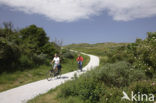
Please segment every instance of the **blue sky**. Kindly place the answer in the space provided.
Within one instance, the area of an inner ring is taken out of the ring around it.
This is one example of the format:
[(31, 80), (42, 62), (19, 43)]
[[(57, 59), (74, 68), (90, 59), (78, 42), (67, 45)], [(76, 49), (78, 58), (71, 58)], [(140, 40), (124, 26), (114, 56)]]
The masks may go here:
[[(154, 5), (152, 9), (147, 7), (147, 11), (138, 10), (137, 6), (136, 5), (136, 10), (131, 9), (126, 12), (124, 11), (120, 13), (122, 9), (121, 6), (115, 6), (120, 10), (119, 14), (118, 11), (112, 11), (117, 9), (108, 8), (107, 9), (105, 5), (102, 5), (103, 9), (99, 10), (99, 9), (90, 11), (90, 9), (87, 3), (87, 6), (81, 11), (78, 10), (83, 8), (77, 8), (80, 6), (77, 6), (76, 11), (79, 13), (75, 14), (75, 11), (65, 12), (70, 10), (66, 10), (61, 8), (56, 11), (55, 10), (49, 11), (47, 12), (56, 12), (56, 13), (57, 14), (51, 13), (52, 14), (49, 13), (45, 14), (39, 11), (43, 11), (35, 8), (34, 11), (30, 11), (31, 6), (29, 7), (24, 7), (26, 6), (22, 4), (16, 5), (12, 4), (8, 1), (9, 2), (5, 2), (2, 0), (0, 0), (0, 22), (2, 25), (2, 22), (7, 21), (11, 21), (14, 25), (15, 27), (20, 28), (21, 28), (34, 24), (40, 27), (44, 28), (44, 29), (51, 40), (55, 40), (53, 39), (56, 38), (60, 40), (63, 40), (64, 44), (64, 45), (74, 43), (91, 43), (112, 42), (133, 42), (137, 39), (135, 38), (140, 38), (144, 39), (146, 37), (146, 33), (149, 32), (155, 32), (156, 30), (156, 16), (155, 7)], [(46, 8), (48, 8), (44, 6), (40, 8), (44, 8), (46, 13)], [(146, 4), (145, 3), (142, 8), (146, 8)], [(13, 1), (18, 3), (18, 0), (13, 0)], [(49, 9), (53, 9), (54, 8), (50, 8), (51, 6), (49, 5)], [(130, 12), (135, 12), (133, 11), (137, 11), (136, 13), (132, 13)], [(58, 1), (56, 5), (59, 5)], [(60, 12), (58, 15), (57, 11)], [(117, 5), (115, 4), (110, 4), (113, 5)], [(146, 14), (147, 15), (142, 15), (142, 14)], [(150, 4), (152, 5), (153, 2)], [(68, 7), (63, 7), (66, 8)], [(83, 12), (86, 11), (88, 12)], [(129, 12), (131, 13), (126, 13)], [(76, 15), (79, 14), (81, 15)], [(138, 14), (140, 15), (135, 15)]]

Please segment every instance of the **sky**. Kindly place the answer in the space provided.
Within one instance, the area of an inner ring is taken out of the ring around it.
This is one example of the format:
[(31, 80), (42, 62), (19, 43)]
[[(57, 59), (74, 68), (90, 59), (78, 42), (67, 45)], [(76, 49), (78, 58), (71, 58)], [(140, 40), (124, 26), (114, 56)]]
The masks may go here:
[(156, 32), (156, 0), (0, 0), (0, 24), (2, 27), (2, 23), (10, 21), (13, 23), (15, 28), (23, 28), (33, 24), (37, 25), (38, 27), (42, 27), (46, 32), (51, 41), (52, 41), (56, 38), (63, 41), (64, 46), (65, 45), (73, 43), (91, 43), (114, 42), (135, 42), (136, 38), (140, 38), (144, 39), (147, 35), (145, 34), (148, 32)]

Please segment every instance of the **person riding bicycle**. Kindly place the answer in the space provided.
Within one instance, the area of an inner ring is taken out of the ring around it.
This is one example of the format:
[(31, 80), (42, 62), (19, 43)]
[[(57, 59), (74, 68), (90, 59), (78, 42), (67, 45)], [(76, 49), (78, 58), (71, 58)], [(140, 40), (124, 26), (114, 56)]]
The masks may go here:
[(53, 67), (54, 71), (55, 69), (59, 69), (57, 71), (58, 73), (61, 68), (60, 61), (60, 59), (56, 53), (55, 52), (54, 59), (53, 57), (52, 63), (54, 63)]
[(77, 60), (76, 58), (77, 63), (78, 61), (79, 68), (82, 72), (82, 70), (83, 58), (79, 53)]

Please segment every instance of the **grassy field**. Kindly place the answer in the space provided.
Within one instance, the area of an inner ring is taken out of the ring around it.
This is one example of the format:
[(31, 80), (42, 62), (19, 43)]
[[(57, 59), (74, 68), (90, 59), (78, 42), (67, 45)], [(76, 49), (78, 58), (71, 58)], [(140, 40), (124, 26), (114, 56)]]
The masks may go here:
[(117, 48), (126, 46), (131, 43), (117, 43), (107, 42), (109, 43), (104, 43), (90, 44), (85, 43), (79, 44), (73, 44), (65, 46), (64, 48), (69, 49), (71, 49), (84, 52), (87, 53), (88, 53), (100, 56), (105, 55), (106, 55), (105, 52), (109, 51), (107, 50), (112, 50)]
[(100, 64), (103, 65), (106, 63), (113, 63), (117, 61), (119, 61), (126, 60), (129, 55), (127, 55), (127, 53), (126, 49), (125, 49), (128, 44), (131, 44), (129, 43), (113, 43), (109, 42), (111, 43), (105, 43), (89, 44), (85, 43), (84, 45), (84, 43), (80, 44), (73, 44), (65, 46), (65, 48), (70, 49), (71, 49), (84, 52), (87, 53), (96, 55), (100, 57)]
[[(41, 65), (41, 66), (34, 68), (30, 70), (19, 71), (11, 73), (4, 73), (0, 74), (0, 91), (8, 90), (9, 89), (19, 86), (29, 83), (39, 80), (47, 78), (46, 77), (46, 75), (47, 71), (51, 69), (51, 65)], [(76, 70), (77, 70), (77, 64), (76, 59), (77, 55), (75, 55), (74, 58), (70, 59), (69, 58), (65, 58), (64, 62), (62, 64), (62, 73), (65, 73), (70, 72)], [(83, 55), (85, 62), (84, 60), (84, 65), (86, 65), (89, 61), (89, 57)]]

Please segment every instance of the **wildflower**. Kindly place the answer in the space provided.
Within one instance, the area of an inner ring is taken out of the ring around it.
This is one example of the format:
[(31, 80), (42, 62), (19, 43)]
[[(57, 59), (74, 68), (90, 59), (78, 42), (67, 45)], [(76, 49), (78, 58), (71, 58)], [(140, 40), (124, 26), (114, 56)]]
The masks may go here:
[(155, 86), (156, 84), (156, 82), (155, 84), (153, 81), (152, 86)]
[(150, 68), (149, 66), (148, 70), (152, 69)]

